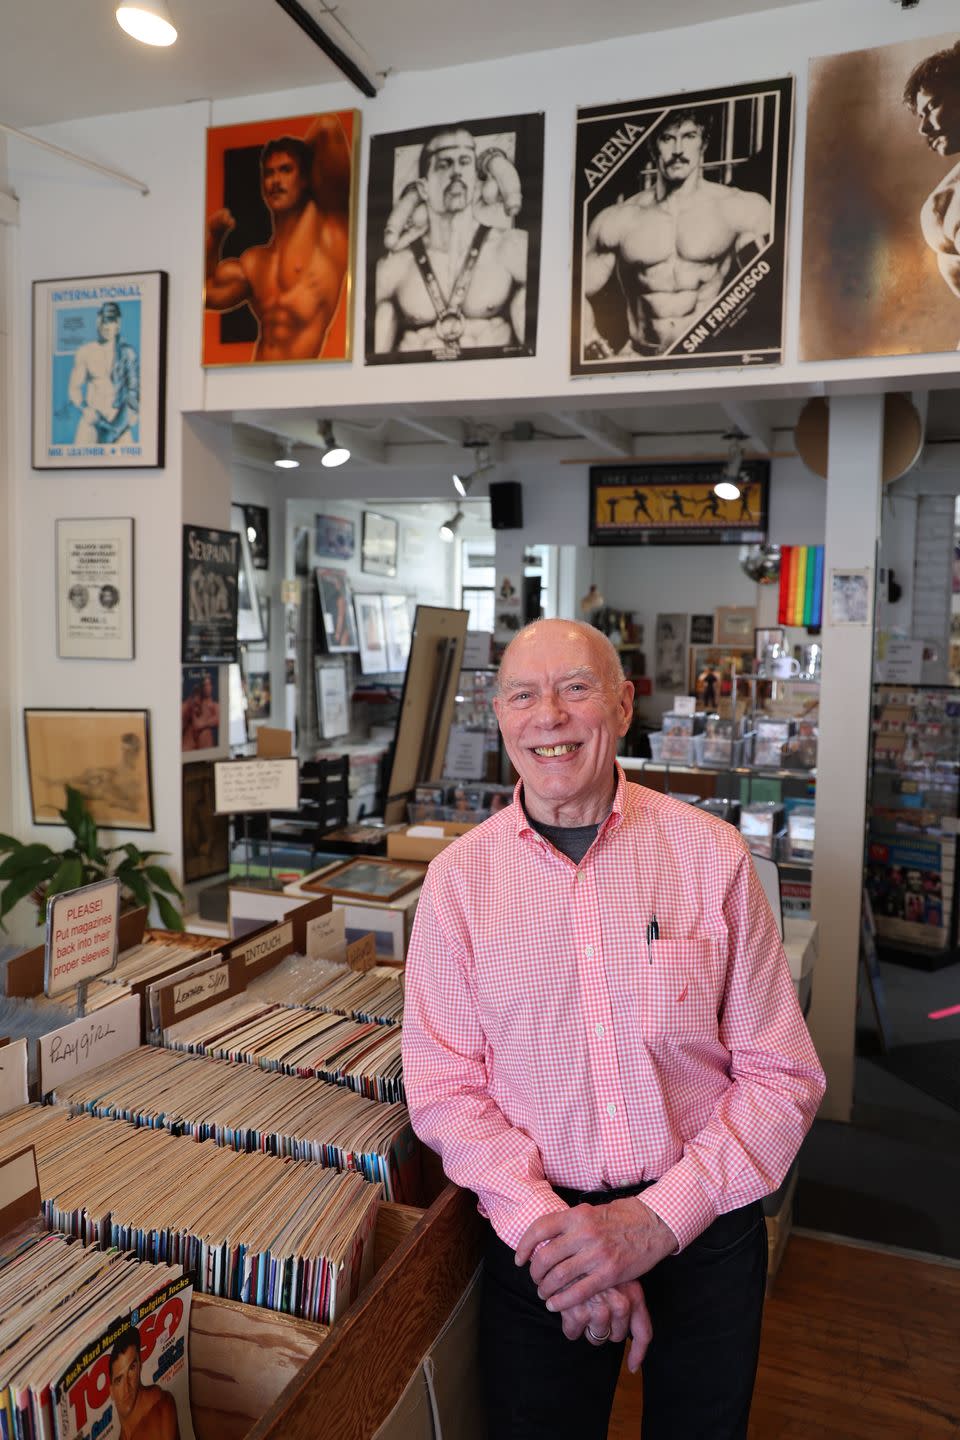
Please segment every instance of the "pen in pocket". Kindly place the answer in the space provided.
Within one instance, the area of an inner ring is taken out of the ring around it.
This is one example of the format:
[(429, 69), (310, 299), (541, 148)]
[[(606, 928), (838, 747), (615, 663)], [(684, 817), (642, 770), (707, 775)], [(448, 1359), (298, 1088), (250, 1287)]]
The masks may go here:
[(659, 939), (659, 926), (655, 914), (651, 918), (646, 928), (646, 940), (648, 956), (648, 963), (652, 965), (653, 957), (652, 942)]

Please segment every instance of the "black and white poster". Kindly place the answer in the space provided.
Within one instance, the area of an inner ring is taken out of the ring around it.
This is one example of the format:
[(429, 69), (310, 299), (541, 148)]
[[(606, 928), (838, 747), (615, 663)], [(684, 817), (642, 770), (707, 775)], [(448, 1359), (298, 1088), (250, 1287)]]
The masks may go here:
[(133, 659), (134, 651), (133, 522), (132, 517), (105, 519), (71, 518), (56, 521), (58, 620), (58, 654), (60, 658)]
[(794, 81), (786, 79), (579, 110), (577, 118), (571, 348), (572, 375), (779, 363), (782, 358), (785, 254)]
[(187, 525), (183, 527), (182, 628), (182, 663), (235, 663), (238, 658), (238, 576), (240, 560), (240, 534)]
[(535, 354), (541, 241), (544, 121), (542, 113), (453, 122), (372, 137), (367, 215), (365, 350), (367, 364), (399, 363), (527, 356)]

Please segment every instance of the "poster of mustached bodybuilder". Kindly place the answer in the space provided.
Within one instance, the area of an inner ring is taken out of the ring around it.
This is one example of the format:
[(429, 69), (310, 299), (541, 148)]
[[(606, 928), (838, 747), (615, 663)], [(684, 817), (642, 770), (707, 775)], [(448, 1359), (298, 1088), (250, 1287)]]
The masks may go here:
[(579, 110), (577, 118), (571, 352), (572, 375), (777, 363), (782, 359), (783, 299), (794, 81), (786, 79)]
[(366, 307), (366, 364), (448, 361), (533, 355), (536, 347), (542, 205), (544, 119), (543, 114), (464, 120), (372, 137), (367, 214)]

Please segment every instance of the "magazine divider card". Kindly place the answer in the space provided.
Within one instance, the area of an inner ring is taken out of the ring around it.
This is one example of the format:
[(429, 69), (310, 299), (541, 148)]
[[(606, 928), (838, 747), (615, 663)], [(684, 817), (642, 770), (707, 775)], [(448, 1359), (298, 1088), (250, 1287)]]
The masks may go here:
[(171, 981), (157, 988), (157, 1010), (160, 1030), (165, 1030), (172, 1024), (208, 1009), (222, 1001), (244, 992), (246, 988), (246, 971), (240, 960), (224, 961), (218, 954), (178, 975)]
[(35, 1148), (31, 1145), (3, 1159), (0, 1163), (0, 1238), (40, 1214), (41, 1197)]
[(9, 1043), (3, 1042), (0, 1046), (0, 1115), (28, 1102), (28, 1051), (26, 1038), (20, 1038)]
[(279, 759), (252, 759), (214, 761), (215, 814), (299, 811), (299, 764), (296, 758)]
[(44, 991), (48, 998), (54, 998), (115, 968), (118, 952), (118, 921), (120, 906), (120, 882), (116, 877), (55, 895), (47, 904), (45, 951)]
[(139, 1047), (141, 1039), (141, 997), (133, 993), (104, 1007), (91, 1016), (81, 1018), (38, 1037), (40, 1094), (49, 1094), (63, 1081), (73, 1080), (102, 1064)]
[(346, 960), (348, 965), (352, 970), (363, 973), (373, 968), (377, 963), (376, 945), (373, 933), (368, 933), (348, 944), (346, 950)]
[(316, 959), (326, 956), (345, 945), (345, 919), (343, 910), (339, 907), (333, 907), (331, 899), (330, 907), (326, 912), (308, 920), (305, 925), (305, 945), (302, 952), (310, 959)]
[[(5, 993), (9, 998), (32, 998), (44, 993), (45, 945), (40, 945), (11, 959), (6, 966), (6, 978)], [(124, 912), (120, 917), (118, 929), (118, 946), (120, 953), (142, 941), (146, 926), (147, 908), (141, 907), (135, 910)]]
[(310, 922), (329, 913), (333, 906), (332, 897), (325, 895), (298, 905), (281, 922), (240, 938), (223, 947), (224, 959), (242, 959), (248, 980), (271, 969), (281, 960), (291, 953), (307, 954), (307, 927)]
[[(193, 1289), (190, 1277), (167, 1265), (163, 1271), (176, 1276), (156, 1292), (110, 1319), (93, 1342), (87, 1341), (58, 1379), (54, 1388), (58, 1440), (77, 1440), (114, 1433), (120, 1406), (113, 1393), (132, 1389), (130, 1372), (122, 1367), (132, 1361), (137, 1385), (132, 1405), (148, 1404), (144, 1391), (159, 1390), (134, 1429), (128, 1432), (125, 1419), (118, 1433), (176, 1437), (180, 1440), (195, 1440), (190, 1406), (188, 1347), (190, 1310)], [(149, 1267), (140, 1266), (142, 1290), (151, 1284)]]

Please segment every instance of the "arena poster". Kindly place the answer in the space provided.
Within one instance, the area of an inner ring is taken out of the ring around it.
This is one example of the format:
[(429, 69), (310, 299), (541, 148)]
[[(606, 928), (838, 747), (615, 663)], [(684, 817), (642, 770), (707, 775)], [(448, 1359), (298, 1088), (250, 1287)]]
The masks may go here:
[(719, 499), (713, 488), (724, 476), (724, 462), (697, 461), (678, 464), (631, 464), (590, 467), (589, 545), (626, 545), (753, 544), (766, 539), (769, 477), (769, 461), (751, 460), (742, 463), (739, 479), (740, 494), (737, 500)]
[(35, 469), (154, 468), (163, 466), (167, 275), (159, 271), (33, 282), (32, 464)]
[(352, 308), (360, 115), (355, 109), (218, 127), (207, 130), (204, 314), (202, 360), (205, 366), (350, 360), (352, 352)]
[(541, 113), (474, 120), (459, 120), (371, 138), (367, 222), (365, 347), (367, 364), (439, 362), (534, 355), (536, 348), (542, 213), (544, 118)]
[(801, 287), (800, 359), (806, 361), (955, 350), (960, 340), (960, 86), (960, 36), (956, 33), (811, 60), (808, 103)]
[(785, 261), (794, 81), (785, 79), (581, 109), (577, 117), (572, 288), (571, 374), (578, 375), (780, 363), (782, 359)]
[(237, 533), (187, 525), (183, 527), (182, 632), (181, 660), (183, 664), (207, 663), (235, 663), (238, 658), (238, 640), (240, 537)]
[(100, 519), (78, 518), (56, 520), (57, 576), (57, 615), (58, 657), (76, 659), (132, 659), (134, 655), (134, 521), (130, 516)]

